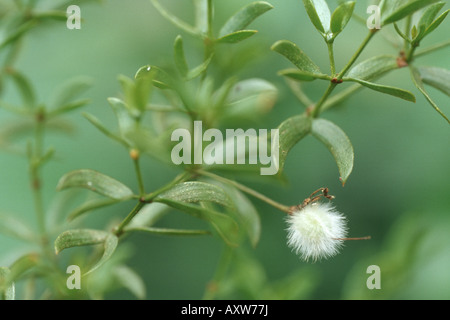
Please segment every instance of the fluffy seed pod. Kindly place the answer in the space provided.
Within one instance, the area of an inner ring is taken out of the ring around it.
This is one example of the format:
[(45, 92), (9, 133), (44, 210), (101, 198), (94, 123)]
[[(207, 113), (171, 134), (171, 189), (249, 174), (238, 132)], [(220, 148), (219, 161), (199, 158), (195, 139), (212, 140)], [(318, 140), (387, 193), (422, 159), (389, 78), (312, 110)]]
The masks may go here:
[(300, 255), (303, 260), (307, 261), (311, 260), (316, 261), (322, 258), (327, 258), (333, 256), (338, 253), (339, 249), (343, 244), (343, 238), (345, 238), (347, 232), (346, 221), (345, 217), (340, 213), (336, 211), (334, 207), (329, 203), (323, 203), (315, 202), (302, 207), (298, 208), (291, 213), (287, 218), (288, 226), (288, 237), (287, 243), (296, 253)]

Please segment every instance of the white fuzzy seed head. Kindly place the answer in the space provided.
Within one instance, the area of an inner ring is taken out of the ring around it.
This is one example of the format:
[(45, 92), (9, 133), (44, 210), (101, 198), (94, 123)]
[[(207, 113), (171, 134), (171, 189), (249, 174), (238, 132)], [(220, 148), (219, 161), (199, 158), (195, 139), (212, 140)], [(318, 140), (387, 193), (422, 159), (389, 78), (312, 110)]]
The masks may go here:
[(311, 259), (315, 261), (322, 258), (328, 258), (338, 253), (339, 249), (343, 244), (343, 240), (338, 240), (346, 237), (347, 230), (345, 217), (341, 213), (337, 212), (333, 206), (329, 203), (317, 203), (310, 204), (303, 208), (296, 210), (289, 215), (287, 221), (289, 225), (287, 229), (288, 233), (288, 244), (296, 253), (300, 255), (303, 260), (308, 261)]

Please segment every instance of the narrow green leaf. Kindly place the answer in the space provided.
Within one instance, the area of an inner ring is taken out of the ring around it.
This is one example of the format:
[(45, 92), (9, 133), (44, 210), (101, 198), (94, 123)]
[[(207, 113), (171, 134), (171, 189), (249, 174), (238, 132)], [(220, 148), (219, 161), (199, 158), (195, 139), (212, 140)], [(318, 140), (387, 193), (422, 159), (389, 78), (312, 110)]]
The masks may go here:
[(275, 43), (270, 49), (282, 55), (290, 61), (301, 70), (316, 74), (322, 74), (319, 68), (301, 49), (297, 47), (297, 45), (290, 41), (286, 40), (280, 40)]
[(0, 233), (4, 235), (10, 236), (15, 238), (27, 241), (33, 240), (34, 236), (32, 231), (29, 226), (19, 219), (12, 215), (0, 214)]
[(309, 133), (311, 129), (311, 121), (310, 117), (303, 115), (299, 115), (290, 118), (286, 120), (278, 126), (279, 134), (279, 165), (280, 169), (279, 172), (281, 173), (283, 169), (287, 156), (293, 147)]
[(242, 80), (233, 85), (227, 97), (227, 104), (239, 104), (246, 100), (251, 99), (254, 97), (260, 97), (263, 95), (278, 95), (278, 89), (271, 83), (263, 79), (255, 78), (250, 79)]
[(119, 265), (114, 268), (113, 272), (115, 280), (123, 286), (123, 287), (127, 289), (139, 299), (144, 300), (146, 297), (146, 289), (145, 284), (142, 278), (134, 271), (128, 267), (124, 265)]
[(212, 61), (213, 55), (212, 55), (202, 63), (196, 67), (188, 71), (187, 75), (186, 76), (186, 80), (191, 80), (199, 76), (205, 72)]
[(435, 30), (445, 19), (449, 13), (450, 12), (450, 8), (443, 13), (435, 20), (428, 26), (424, 33), (423, 37), (427, 36), (429, 34)]
[(387, 12), (387, 15), (384, 15), (383, 24), (384, 25), (398, 21), (415, 12), (421, 9), (438, 1), (439, 0), (410, 0), (408, 1), (401, 1), (395, 2), (391, 8), (390, 12)]
[(254, 30), (240, 30), (226, 35), (217, 39), (217, 43), (237, 43), (247, 39), (248, 38), (254, 35), (258, 31)]
[(130, 113), (124, 101), (117, 98), (111, 97), (107, 99), (107, 100), (114, 112), (118, 123), (120, 133), (123, 138), (126, 134), (126, 133), (135, 128), (136, 120)]
[(338, 34), (343, 31), (344, 27), (345, 28), (352, 16), (355, 4), (355, 2), (353, 1), (349, 1), (344, 3), (343, 3), (336, 8), (331, 17), (331, 22), (330, 29), (334, 36)]
[(236, 246), (238, 242), (238, 226), (234, 219), (228, 215), (197, 205), (195, 205), (178, 201), (168, 198), (161, 198), (159, 197), (153, 201), (160, 202), (166, 204), (171, 207), (198, 218), (209, 222), (220, 236), (228, 245), (232, 246)]
[(450, 70), (445, 69), (436, 67), (417, 67), (418, 71), (423, 82), (424, 83), (433, 87), (441, 91), (450, 97)]
[(398, 69), (397, 58), (391, 55), (380, 55), (368, 59), (358, 64), (351, 68), (347, 75), (350, 78), (355, 78), (368, 81), (379, 77), (392, 70)]
[(186, 77), (188, 73), (189, 68), (185, 57), (185, 53), (184, 50), (182, 36), (178, 35), (175, 40), (174, 47), (174, 56), (175, 64), (182, 77)]
[(190, 182), (186, 182), (175, 185), (173, 188), (161, 194), (155, 198), (155, 201), (162, 199), (169, 199), (182, 202), (191, 203), (201, 202), (204, 201), (213, 202), (223, 206), (229, 207), (233, 207), (233, 202), (224, 190), (218, 186), (202, 182), (192, 181)]
[(95, 210), (98, 209), (113, 205), (114, 204), (118, 203), (119, 201), (115, 199), (111, 199), (107, 198), (108, 199), (93, 199), (86, 202), (77, 208), (72, 211), (71, 212), (68, 216), (68, 220), (71, 221), (85, 214)]
[(108, 176), (93, 170), (87, 169), (83, 169), (70, 172), (64, 175), (59, 181), (57, 187), (58, 191), (76, 187), (85, 188), (115, 200), (126, 200), (132, 198), (133, 194), (132, 190), (120, 182)]
[(450, 119), (445, 115), (431, 98), (425, 89), (421, 76), (418, 70), (415, 68), (411, 66), (410, 69), (412, 77), (413, 82), (415, 85), (424, 96), (429, 103), (450, 125)]
[(343, 78), (344, 81), (349, 81), (356, 82), (362, 85), (375, 91), (381, 92), (382, 93), (387, 94), (412, 102), (416, 102), (416, 99), (414, 95), (409, 91), (395, 87), (382, 85), (366, 81), (361, 79), (344, 77), (346, 78)]
[(146, 78), (151, 77), (153, 80), (153, 85), (161, 89), (168, 89), (173, 87), (173, 82), (170, 76), (162, 69), (156, 66), (151, 65), (147, 65), (138, 69), (138, 70), (135, 75), (135, 79), (138, 79), (143, 77)]
[(342, 184), (344, 185), (352, 172), (354, 160), (354, 152), (352, 144), (346, 134), (335, 124), (325, 119), (315, 119), (312, 124), (311, 131), (312, 135), (326, 146), (333, 156), (338, 167)]
[(205, 230), (197, 230), (175, 229), (166, 228), (144, 227), (134, 227), (132, 228), (125, 228), (126, 233), (127, 232), (142, 232), (156, 235), (171, 236), (179, 236), (183, 237), (188, 236), (198, 236), (209, 235), (210, 233), (209, 231)]
[(324, 74), (311, 73), (311, 72), (295, 69), (287, 69), (279, 71), (279, 75), (288, 77), (289, 78), (299, 81), (312, 81), (318, 79), (329, 80), (333, 79), (329, 76)]
[[(61, 109), (67, 108), (68, 105), (73, 105), (74, 103), (72, 100), (87, 90), (92, 86), (92, 79), (87, 77), (79, 77), (72, 79), (60, 86), (55, 92), (50, 101), (49, 106), (50, 109), (55, 111)], [(81, 101), (86, 101), (85, 99)], [(61, 113), (61, 111), (58, 112)]]
[(20, 277), (33, 268), (39, 263), (39, 256), (35, 253), (30, 253), (22, 256), (13, 263), (10, 267), (9, 282), (14, 282), (21, 278)]
[(24, 106), (28, 108), (32, 108), (36, 106), (36, 99), (34, 91), (29, 81), (24, 75), (19, 72), (15, 70), (11, 70), (6, 74), (10, 75), (14, 82), (20, 94), (20, 96), (23, 102)]
[(90, 103), (92, 101), (89, 99), (82, 99), (84, 100), (73, 101), (75, 102), (70, 102), (64, 105), (63, 105), (55, 110), (50, 111), (47, 115), (48, 118), (50, 118), (63, 114), (73, 111), (82, 107)]
[(190, 34), (197, 37), (201, 36), (201, 35), (200, 31), (171, 13), (166, 10), (157, 0), (151, 0), (151, 1), (154, 6), (159, 12), (160, 14), (177, 27)]
[(83, 275), (87, 275), (93, 272), (99, 268), (106, 262), (109, 260), (115, 251), (117, 247), (118, 243), (118, 238), (116, 235), (112, 234), (107, 234), (106, 238), (104, 240), (104, 251), (102, 256), (100, 260), (88, 271)]
[(432, 5), (425, 10), (420, 19), (417, 25), (418, 33), (417, 37), (416, 41), (420, 41), (425, 35), (426, 31), (428, 28), (433, 22), (439, 12), (445, 4), (444, 2), (439, 2), (437, 3)]
[(261, 15), (273, 8), (273, 6), (267, 2), (262, 1), (258, 1), (249, 4), (241, 9), (230, 18), (224, 25), (221, 29), (219, 33), (219, 37), (223, 37), (229, 34), (234, 33), (245, 28), (252, 22)]
[(14, 282), (10, 282), (9, 280), (10, 274), (11, 273), (8, 267), (0, 267), (0, 300), (15, 300), (15, 286)]
[(100, 131), (105, 135), (110, 138), (120, 143), (126, 147), (130, 147), (130, 146), (124, 139), (113, 133), (109, 130), (94, 116), (88, 113), (83, 113), (83, 116)]
[(104, 242), (107, 237), (108, 237), (109, 233), (105, 231), (89, 229), (75, 229), (73, 230), (69, 230), (62, 233), (56, 239), (54, 244), (55, 248), (55, 253), (58, 254), (65, 249), (80, 246), (96, 245)]
[(318, 31), (324, 34), (330, 32), (330, 26), (331, 14), (328, 6), (325, 0), (303, 0), (304, 5), (308, 15), (311, 21)]

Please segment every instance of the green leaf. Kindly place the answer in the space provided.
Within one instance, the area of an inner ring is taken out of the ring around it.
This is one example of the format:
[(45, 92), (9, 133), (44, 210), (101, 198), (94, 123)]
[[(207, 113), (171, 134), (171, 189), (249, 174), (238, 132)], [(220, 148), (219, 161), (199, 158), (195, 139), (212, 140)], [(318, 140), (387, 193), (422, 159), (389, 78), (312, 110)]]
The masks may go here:
[(331, 14), (328, 6), (325, 0), (303, 0), (304, 5), (308, 15), (311, 21), (318, 31), (324, 34), (330, 32), (330, 26)]
[(120, 133), (123, 138), (126, 134), (126, 133), (135, 128), (136, 123), (136, 119), (130, 114), (125, 102), (117, 98), (111, 97), (107, 99), (107, 100), (114, 112), (118, 123)]
[(362, 85), (375, 91), (381, 92), (382, 93), (387, 94), (412, 102), (416, 102), (416, 99), (414, 95), (409, 91), (395, 87), (382, 85), (366, 81), (361, 79), (344, 77), (346, 78), (343, 78), (344, 81), (349, 81), (356, 82)]
[(74, 187), (85, 188), (115, 200), (127, 200), (133, 197), (133, 193), (132, 190), (120, 182), (108, 176), (93, 170), (87, 169), (82, 169), (67, 173), (60, 179), (57, 188), (59, 191)]
[(391, 55), (380, 55), (368, 59), (358, 64), (351, 68), (347, 75), (350, 78), (355, 78), (368, 81), (379, 77), (392, 70), (398, 69), (397, 58)]
[(68, 216), (68, 220), (71, 221), (81, 216), (94, 210), (109, 206), (110, 206), (119, 202), (119, 201), (115, 199), (111, 199), (107, 198), (108, 199), (93, 199), (86, 202), (71, 212)]
[(35, 253), (30, 253), (22, 256), (18, 259), (10, 266), (9, 283), (17, 281), (20, 277), (33, 268), (38, 265), (39, 261), (39, 256)]
[(202, 63), (196, 67), (188, 71), (187, 75), (186, 76), (186, 80), (191, 80), (199, 76), (205, 72), (212, 61), (213, 55), (212, 55)]
[(413, 82), (415, 85), (434, 109), (450, 124), (450, 119), (445, 115), (431, 98), (425, 89), (421, 76), (420, 72), (415, 68), (411, 66), (410, 69)]
[(229, 34), (234, 33), (245, 28), (252, 22), (261, 15), (273, 8), (271, 4), (263, 1), (259, 1), (251, 3), (244, 7), (232, 16), (224, 25), (220, 30), (219, 37), (223, 37)]
[(168, 197), (164, 198), (159, 197), (153, 201), (160, 202), (166, 204), (171, 207), (198, 218), (209, 222), (213, 227), (219, 235), (228, 245), (232, 246), (236, 246), (238, 242), (238, 226), (234, 219), (227, 215), (208, 208), (203, 207), (198, 205), (194, 205), (175, 200)]
[(254, 30), (240, 30), (226, 35), (217, 39), (217, 43), (237, 43), (247, 39), (248, 38), (254, 35), (258, 31)]
[(15, 217), (11, 215), (7, 215), (1, 214), (0, 217), (0, 233), (4, 235), (10, 236), (15, 238), (27, 241), (33, 240), (34, 236), (32, 230), (23, 222)]
[(354, 152), (352, 144), (346, 134), (335, 124), (325, 119), (315, 119), (312, 123), (311, 131), (312, 135), (326, 146), (333, 156), (339, 169), (340, 179), (343, 185), (345, 184), (353, 169), (354, 157)]
[(395, 2), (390, 11), (385, 13), (382, 25), (386, 25), (398, 21), (408, 16), (421, 9), (438, 1), (439, 0), (411, 0), (407, 1), (403, 0), (404, 1), (399, 1)]
[(342, 32), (344, 28), (345, 28), (352, 16), (355, 4), (355, 2), (353, 1), (350, 1), (343, 3), (336, 8), (331, 17), (331, 22), (330, 29), (333, 34), (334, 37), (341, 32)]
[(160, 14), (177, 27), (190, 34), (197, 37), (201, 36), (201, 32), (189, 24), (179, 18), (166, 10), (157, 0), (151, 0), (152, 3), (154, 7), (158, 10)]
[(289, 78), (299, 81), (312, 81), (318, 79), (329, 80), (333, 79), (329, 76), (324, 74), (311, 73), (311, 72), (295, 69), (287, 69), (279, 71), (279, 75), (288, 77)]
[(61, 107), (56, 109), (49, 112), (48, 111), (47, 117), (50, 118), (63, 114), (67, 113), (80, 108), (91, 102), (91, 100), (89, 99), (82, 99), (84, 100), (73, 101), (75, 102), (70, 102), (66, 104), (61, 106)]
[(428, 7), (422, 15), (417, 25), (418, 32), (417, 37), (412, 36), (414, 40), (419, 41), (425, 36), (426, 36), (426, 31), (430, 26), (433, 22), (438, 13), (442, 8), (445, 4), (444, 2), (439, 2)]
[(224, 190), (218, 186), (202, 182), (192, 181), (190, 182), (186, 182), (175, 185), (173, 188), (161, 194), (155, 198), (155, 201), (162, 199), (169, 199), (182, 202), (189, 203), (193, 203), (205, 201), (209, 202), (213, 202), (223, 206), (230, 207), (234, 207), (233, 203), (230, 198)]
[(124, 265), (114, 267), (113, 273), (115, 280), (125, 288), (127, 289), (139, 299), (144, 300), (146, 297), (146, 289), (145, 284), (142, 278), (134, 271), (128, 267)]
[(0, 267), (0, 300), (15, 300), (15, 286), (14, 282), (10, 282), (9, 280), (10, 274), (11, 273), (8, 267)]
[(83, 113), (82, 115), (101, 132), (108, 137), (120, 143), (126, 147), (130, 147), (130, 145), (123, 139), (109, 130), (94, 116), (88, 113)]
[(428, 26), (423, 35), (423, 37), (427, 36), (429, 34), (437, 28), (445, 19), (449, 13), (450, 12), (450, 8), (443, 13), (435, 20)]
[(179, 236), (183, 237), (188, 236), (198, 236), (209, 235), (210, 233), (209, 231), (205, 230), (197, 230), (175, 229), (166, 228), (144, 227), (133, 227), (131, 228), (125, 228), (126, 233), (127, 232), (142, 232), (156, 235), (171, 236)]
[(19, 92), (24, 106), (28, 108), (32, 108), (36, 106), (36, 100), (35, 93), (29, 81), (24, 75), (19, 72), (15, 70), (10, 70), (7, 74), (11, 76)]
[(318, 66), (299, 48), (294, 43), (287, 40), (280, 40), (275, 43), (270, 49), (284, 56), (285, 57), (301, 70), (304, 71), (315, 74), (322, 74)]
[(106, 262), (109, 260), (115, 251), (117, 247), (118, 243), (118, 238), (116, 235), (112, 234), (108, 234), (104, 240), (104, 251), (102, 256), (100, 260), (88, 271), (83, 275), (85, 275), (89, 274), (93, 272), (99, 268)]
[(287, 156), (293, 147), (309, 133), (311, 129), (311, 120), (309, 116), (303, 115), (299, 115), (290, 118), (286, 120), (278, 126), (279, 134), (279, 169), (280, 167), (279, 173), (281, 173), (283, 169)]
[(418, 67), (418, 71), (420, 75), (421, 80), (426, 84), (431, 86), (441, 91), (450, 97), (450, 70), (445, 69), (436, 67)]
[(108, 232), (100, 230), (86, 229), (72, 229), (74, 230), (69, 230), (62, 233), (56, 238), (54, 245), (55, 249), (55, 253), (58, 254), (65, 249), (74, 247), (94, 245), (104, 243), (109, 234)]
[(138, 70), (135, 75), (135, 80), (142, 78), (147, 78), (151, 77), (153, 80), (153, 85), (161, 89), (167, 89), (172, 88), (173, 84), (173, 82), (170, 76), (162, 69), (156, 66), (151, 65), (147, 65), (138, 69)]
[(178, 35), (175, 40), (174, 45), (174, 56), (175, 64), (182, 77), (186, 77), (189, 69), (186, 59), (183, 45), (183, 41), (182, 36)]
[(67, 105), (74, 105), (72, 100), (84, 92), (92, 86), (92, 79), (87, 77), (78, 77), (73, 79), (72, 79), (60, 86), (55, 92), (49, 104), (49, 108), (54, 110), (55, 109), (67, 109)]

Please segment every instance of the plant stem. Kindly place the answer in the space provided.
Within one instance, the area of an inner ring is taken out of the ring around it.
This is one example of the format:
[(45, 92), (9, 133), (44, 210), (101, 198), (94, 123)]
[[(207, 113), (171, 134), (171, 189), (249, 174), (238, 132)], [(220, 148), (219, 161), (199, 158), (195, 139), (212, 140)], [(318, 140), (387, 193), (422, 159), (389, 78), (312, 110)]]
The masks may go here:
[(123, 229), (127, 226), (140, 210), (144, 207), (146, 203), (142, 201), (139, 201), (133, 209), (121, 223), (114, 231), (114, 232), (118, 237), (122, 235), (123, 233)]
[(235, 181), (231, 180), (203, 170), (196, 171), (201, 175), (206, 176), (211, 178), (224, 183), (229, 184), (250, 195), (268, 204), (281, 211), (286, 213), (290, 213), (290, 207), (284, 205), (277, 202), (258, 192), (250, 188)]
[(416, 58), (433, 52), (446, 47), (449, 46), (450, 46), (450, 40), (449, 40), (442, 42), (419, 51), (415, 55)]
[(313, 110), (311, 114), (312, 118), (316, 118), (320, 115), (322, 106), (324, 105), (327, 100), (329, 96), (333, 91), (337, 85), (337, 83), (330, 82), (330, 83), (326, 91), (322, 97), (316, 105)]
[(338, 75), (337, 80), (341, 80), (345, 75), (347, 72), (353, 65), (365, 48), (375, 34), (378, 30), (379, 29), (374, 29), (370, 31), (369, 32), (369, 33), (363, 41), (362, 43), (356, 52), (347, 64)]
[(336, 73), (335, 61), (334, 54), (334, 41), (328, 41), (327, 44), (329, 56), (331, 72), (331, 76), (334, 77)]
[(145, 190), (142, 175), (140, 166), (139, 157), (134, 159), (133, 160), (134, 166), (138, 182), (139, 189), (139, 193), (140, 197), (144, 196), (145, 194)]

